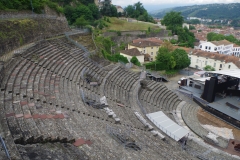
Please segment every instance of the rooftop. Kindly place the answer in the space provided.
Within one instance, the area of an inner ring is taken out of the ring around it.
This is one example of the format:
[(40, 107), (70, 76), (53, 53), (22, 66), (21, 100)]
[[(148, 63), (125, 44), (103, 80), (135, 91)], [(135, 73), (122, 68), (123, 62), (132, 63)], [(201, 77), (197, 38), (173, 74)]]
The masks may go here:
[(130, 45), (142, 48), (145, 47), (149, 47), (160, 46), (160, 43), (149, 41), (140, 41), (137, 43), (130, 43)]
[(233, 44), (233, 43), (226, 40), (222, 40), (218, 41), (212, 41), (210, 42), (217, 46), (222, 45), (229, 45)]
[(141, 56), (142, 55), (138, 49), (136, 48), (131, 48), (133, 49), (123, 50), (119, 52), (130, 56)]

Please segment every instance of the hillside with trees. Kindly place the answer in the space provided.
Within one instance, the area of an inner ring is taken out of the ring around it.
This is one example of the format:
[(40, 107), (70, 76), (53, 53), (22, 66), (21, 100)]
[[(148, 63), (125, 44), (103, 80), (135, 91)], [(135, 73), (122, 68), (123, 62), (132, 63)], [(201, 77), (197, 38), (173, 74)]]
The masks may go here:
[(214, 19), (212, 20), (219, 19), (240, 19), (239, 14), (240, 16), (240, 3), (231, 3), (229, 4), (211, 4), (199, 5), (185, 6), (170, 8), (157, 11), (156, 12), (150, 14), (154, 17), (161, 18), (163, 18), (167, 12), (173, 11), (177, 12), (181, 12), (184, 17), (184, 18), (189, 17), (196, 17), (210, 19)]

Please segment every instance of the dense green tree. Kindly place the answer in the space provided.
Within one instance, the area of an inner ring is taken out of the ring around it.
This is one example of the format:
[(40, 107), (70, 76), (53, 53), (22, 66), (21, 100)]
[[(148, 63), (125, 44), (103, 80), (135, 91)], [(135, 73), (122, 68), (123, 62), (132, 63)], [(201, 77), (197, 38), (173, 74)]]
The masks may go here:
[(182, 17), (180, 12), (176, 12), (170, 11), (172, 12), (169, 12), (166, 14), (161, 22), (162, 24), (166, 26), (168, 30), (171, 30), (173, 34), (176, 34), (177, 33), (177, 29), (182, 27), (184, 21), (183, 17)]
[(86, 20), (84, 15), (83, 15), (79, 18), (77, 18), (75, 23), (73, 24), (76, 25), (78, 27), (80, 27), (85, 26), (89, 24), (90, 23)]
[(133, 56), (130, 61), (132, 63), (138, 66), (141, 66), (141, 64), (137, 58), (136, 56)]
[(103, 5), (103, 6), (100, 12), (101, 12), (101, 14), (105, 16), (114, 17), (114, 16), (117, 17), (118, 13), (117, 15), (117, 10), (115, 6), (112, 5), (110, 0), (104, 0)]
[(140, 21), (150, 22), (154, 23), (154, 18), (153, 20), (152, 16), (149, 15), (145, 8), (144, 8), (142, 3), (140, 2), (138, 2), (133, 5), (129, 5), (126, 7), (124, 9), (125, 12), (127, 17), (135, 18), (139, 20)]
[(92, 14), (93, 18), (95, 19), (99, 19), (100, 17), (100, 13), (98, 7), (93, 3), (89, 4), (88, 5), (89, 10), (93, 13)]
[(186, 51), (182, 49), (176, 49), (172, 52), (172, 56), (173, 56), (176, 63), (175, 69), (182, 69), (188, 67), (190, 64), (190, 60)]
[(132, 17), (134, 14), (135, 9), (133, 5), (129, 5), (124, 9), (126, 13), (127, 18), (128, 17), (134, 18)]
[(95, 4), (91, 3), (87, 6), (82, 4), (81, 4), (75, 7), (68, 5), (64, 7), (64, 13), (70, 25), (76, 22), (77, 18), (79, 18), (84, 15), (84, 19), (86, 20), (93, 25), (94, 25), (94, 20), (96, 20), (100, 18), (100, 13), (97, 6)]
[(172, 32), (172, 34), (174, 34), (178, 35), (178, 40), (179, 44), (177, 44), (181, 46), (192, 47), (192, 48), (194, 47), (195, 37), (193, 33), (189, 31), (189, 29), (185, 27), (183, 29), (182, 27), (183, 21), (183, 17), (182, 17), (180, 12), (175, 12), (171, 11), (173, 12), (169, 12), (166, 14), (161, 22), (162, 24), (166, 25), (167, 29), (171, 30)]
[(182, 28), (178, 28), (177, 32), (178, 36), (178, 43), (179, 41), (181, 45), (182, 43), (182, 46), (191, 47), (193, 48), (194, 47), (195, 37), (193, 33), (189, 31), (186, 27)]
[(158, 53), (156, 57), (156, 61), (159, 62), (163, 64), (165, 64), (165, 69), (172, 69), (176, 66), (176, 62), (175, 62), (174, 58), (171, 53), (167, 47), (162, 46), (161, 48), (160, 46)]

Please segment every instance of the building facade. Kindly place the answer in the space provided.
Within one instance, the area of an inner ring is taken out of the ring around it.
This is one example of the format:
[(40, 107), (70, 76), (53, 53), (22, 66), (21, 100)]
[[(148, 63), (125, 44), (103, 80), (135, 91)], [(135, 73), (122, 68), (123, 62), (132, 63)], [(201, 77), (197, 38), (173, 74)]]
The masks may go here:
[(137, 56), (136, 57), (141, 64), (144, 63), (144, 55), (140, 53), (138, 49), (136, 48), (131, 48), (133, 49), (124, 50), (120, 51), (120, 55), (122, 55), (127, 58), (130, 63), (130, 59), (131, 60), (133, 56)]
[(228, 55), (233, 55), (237, 57), (239, 57), (240, 55), (240, 46), (238, 46), (226, 40), (221, 40), (221, 41), (203, 42), (202, 41), (199, 45), (199, 49), (203, 51), (212, 52), (217, 52), (221, 54)]
[(150, 57), (149, 61), (153, 61), (155, 60), (158, 53), (159, 48), (163, 42), (161, 42), (163, 41), (157, 38), (149, 38), (147, 39), (139, 39), (133, 40), (133, 42), (129, 44), (128, 45), (128, 49), (137, 48), (141, 54), (145, 55), (149, 55)]
[(235, 69), (239, 69), (240, 67), (240, 62), (238, 57), (226, 55), (215, 53), (210, 53), (205, 51), (197, 50), (193, 50), (192, 53), (189, 54), (189, 57), (191, 61), (190, 67), (203, 70), (205, 66), (209, 65), (213, 67), (216, 70), (220, 70)]

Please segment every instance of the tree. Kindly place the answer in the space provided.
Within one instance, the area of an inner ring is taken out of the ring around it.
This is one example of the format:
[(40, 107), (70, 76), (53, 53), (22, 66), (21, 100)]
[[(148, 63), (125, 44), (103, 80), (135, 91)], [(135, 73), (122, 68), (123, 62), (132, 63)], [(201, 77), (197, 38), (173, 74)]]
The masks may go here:
[(182, 69), (188, 67), (190, 64), (190, 60), (186, 51), (182, 49), (176, 49), (172, 52), (172, 56), (173, 56), (176, 63), (175, 69)]
[(206, 65), (204, 68), (205, 71), (215, 71), (215, 68), (209, 65)]
[(84, 16), (85, 17), (83, 14), (80, 18), (77, 18), (76, 22), (74, 24), (78, 27), (80, 27), (85, 26), (89, 24), (90, 23), (86, 20), (85, 20)]
[(93, 18), (95, 19), (99, 19), (100, 15), (100, 13), (98, 7), (93, 3), (91, 4), (89, 4), (88, 7), (91, 11), (92, 13)]
[(102, 15), (111, 16), (111, 1), (109, 0), (104, 0), (102, 9), (101, 10)]
[(134, 18), (131, 16), (133, 16), (135, 9), (133, 5), (128, 5), (128, 6), (124, 8), (125, 13), (126, 11), (126, 16), (129, 17)]
[(118, 15), (116, 7), (112, 5), (110, 0), (104, 0), (103, 5), (103, 6), (100, 12), (103, 14), (101, 15), (112, 17), (117, 17)]
[(176, 63), (174, 59), (174, 58), (171, 53), (167, 47), (162, 46), (161, 48), (160, 46), (158, 53), (156, 57), (156, 61), (161, 63), (164, 64), (165, 64), (165, 68), (166, 70), (173, 69), (175, 67)]
[(139, 20), (139, 21), (152, 22), (154, 23), (154, 19), (150, 16), (145, 8), (144, 8), (142, 3), (140, 2), (138, 2), (133, 5), (129, 5), (126, 7), (124, 9), (125, 12), (127, 17), (135, 18)]
[(182, 43), (182, 46), (191, 47), (193, 48), (194, 46), (195, 37), (193, 33), (189, 31), (186, 27), (182, 28), (178, 28), (178, 42)]
[(172, 33), (175, 34), (177, 33), (177, 28), (182, 27), (184, 20), (182, 16), (181, 17), (181, 12), (176, 12), (170, 11), (172, 12), (169, 12), (166, 14), (161, 22), (163, 24), (167, 27), (168, 30), (172, 30)]
[(138, 66), (141, 66), (141, 64), (137, 58), (135, 57), (137, 56), (133, 56), (130, 61), (132, 63)]

